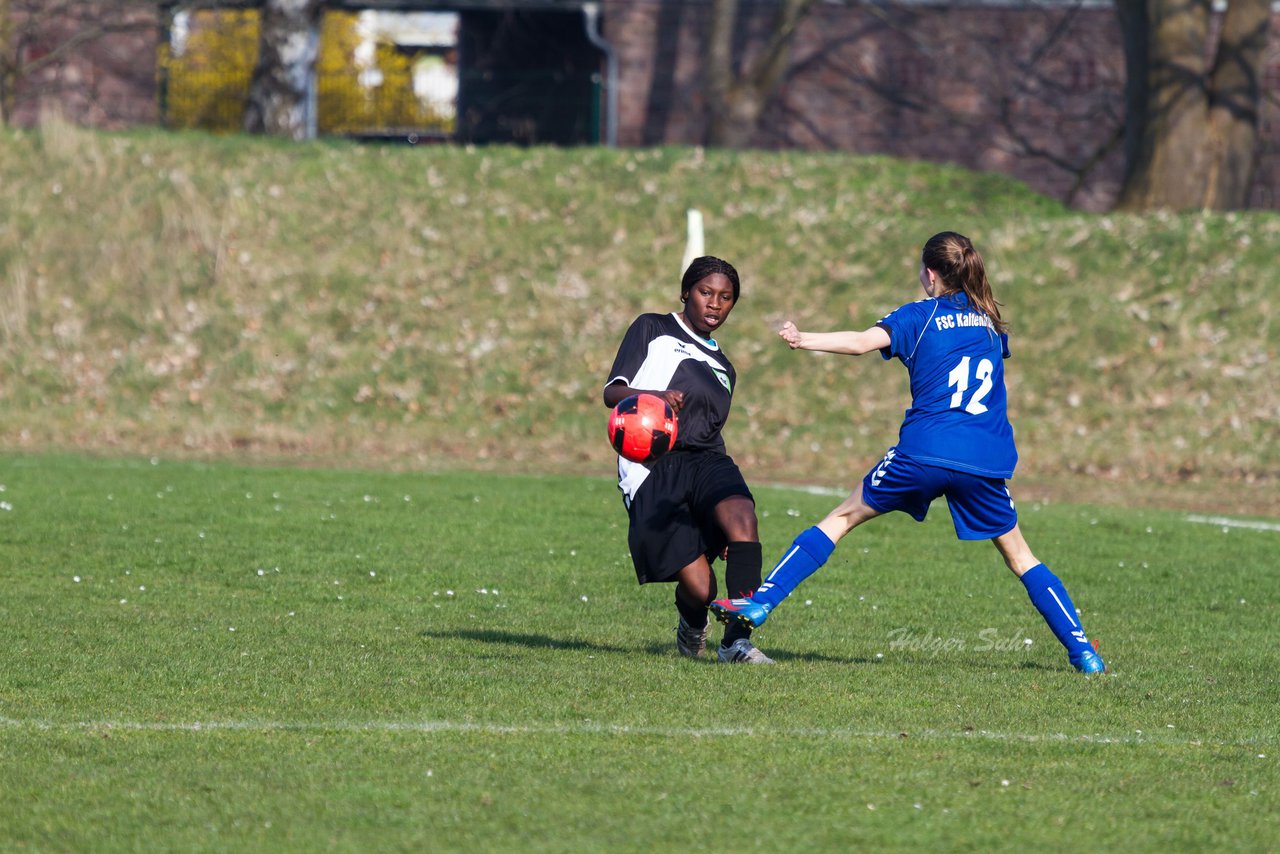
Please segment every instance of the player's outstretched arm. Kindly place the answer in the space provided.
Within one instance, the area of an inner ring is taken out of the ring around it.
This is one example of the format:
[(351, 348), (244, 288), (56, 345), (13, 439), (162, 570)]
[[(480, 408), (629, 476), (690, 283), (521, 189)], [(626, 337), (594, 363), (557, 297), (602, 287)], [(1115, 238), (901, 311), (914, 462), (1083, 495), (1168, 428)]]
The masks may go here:
[(890, 340), (888, 332), (878, 325), (862, 331), (844, 331), (821, 333), (800, 331), (792, 321), (786, 321), (777, 334), (793, 349), (797, 349), (851, 355), (859, 355), (890, 346)]

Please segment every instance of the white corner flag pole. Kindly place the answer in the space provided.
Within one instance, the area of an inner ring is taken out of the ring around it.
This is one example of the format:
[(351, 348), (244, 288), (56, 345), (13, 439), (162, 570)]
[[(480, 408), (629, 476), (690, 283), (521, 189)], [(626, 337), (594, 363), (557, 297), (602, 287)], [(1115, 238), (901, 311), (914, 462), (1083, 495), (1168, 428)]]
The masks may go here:
[(686, 247), (680, 271), (682, 276), (693, 260), (701, 256), (705, 255), (704, 244), (703, 217), (700, 211), (695, 209), (688, 209), (687, 214), (687, 234)]

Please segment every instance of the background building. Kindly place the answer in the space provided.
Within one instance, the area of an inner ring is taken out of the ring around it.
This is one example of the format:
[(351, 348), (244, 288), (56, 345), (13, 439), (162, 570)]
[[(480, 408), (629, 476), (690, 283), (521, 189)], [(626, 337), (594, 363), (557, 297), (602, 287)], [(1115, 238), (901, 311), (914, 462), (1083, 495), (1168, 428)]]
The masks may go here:
[[(751, 144), (759, 148), (851, 151), (939, 161), (1010, 175), (1082, 209), (1105, 210), (1114, 202), (1121, 178), (1124, 68), (1119, 29), (1111, 3), (1094, 1), (1011, 3), (1001, 0), (900, 0), (877, 5), (816, 4), (796, 34), (790, 71)], [(326, 12), (316, 78), (319, 133), (372, 138), (531, 144), (703, 145), (707, 130), (704, 59), (711, 0), (340, 0)], [(256, 47), (255, 11), (175, 6), (159, 16), (134, 10), (130, 27), (118, 26), (20, 82), (12, 122), (32, 125), (43, 105), (53, 104), (77, 121), (106, 128), (148, 123), (236, 130)], [(1275, 208), (1280, 188), (1275, 94), (1280, 81), (1279, 25), (1274, 25), (1266, 69), (1259, 169), (1251, 203)], [(737, 36), (739, 54), (748, 58), (764, 44), (776, 4), (773, 0), (743, 0)], [(46, 51), (66, 37), (73, 23), (46, 21)], [(155, 68), (137, 59), (155, 55)]]

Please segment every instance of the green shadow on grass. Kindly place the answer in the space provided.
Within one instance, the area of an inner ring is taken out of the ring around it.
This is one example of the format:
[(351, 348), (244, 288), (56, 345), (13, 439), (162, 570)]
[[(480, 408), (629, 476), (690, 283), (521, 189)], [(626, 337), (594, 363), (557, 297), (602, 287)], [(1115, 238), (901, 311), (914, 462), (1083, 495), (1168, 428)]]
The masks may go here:
[(627, 647), (584, 640), (560, 638), (536, 634), (511, 632), (488, 629), (485, 630), (422, 631), (420, 637), (446, 638), (477, 641), (485, 643), (521, 646), (538, 649), (573, 650), (596, 652), (623, 653), (634, 653), (638, 651), (655, 651), (666, 648), (654, 644), (644, 647)]
[[(450, 631), (437, 631), (425, 630), (419, 633), (419, 637), (475, 641), (488, 644), (499, 644), (539, 649), (626, 654), (643, 653), (658, 656), (674, 654), (674, 646), (655, 642), (641, 645), (625, 646), (580, 639), (559, 638), (540, 634), (513, 632), (491, 629), (465, 629)], [(770, 649), (767, 654), (776, 661), (800, 661), (832, 663), (850, 665), (874, 665), (880, 662), (872, 658), (833, 656), (818, 652), (806, 651), (801, 652)], [(703, 660), (712, 663), (716, 662), (713, 646), (708, 646), (709, 657)]]

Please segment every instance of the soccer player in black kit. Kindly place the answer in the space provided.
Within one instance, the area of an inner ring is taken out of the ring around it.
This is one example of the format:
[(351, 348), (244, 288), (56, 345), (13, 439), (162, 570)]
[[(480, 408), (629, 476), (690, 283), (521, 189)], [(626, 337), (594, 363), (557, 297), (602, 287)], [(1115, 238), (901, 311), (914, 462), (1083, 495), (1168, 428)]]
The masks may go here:
[[(737, 374), (715, 338), (740, 297), (740, 277), (731, 263), (707, 255), (693, 260), (681, 279), (681, 312), (642, 314), (631, 324), (620, 346), (602, 396), (608, 408), (634, 394), (645, 391), (665, 399), (679, 417), (676, 445), (666, 454), (648, 465), (618, 459), (619, 486), (630, 519), (628, 543), (639, 583), (675, 582), (676, 646), (681, 655), (702, 658), (709, 630), (708, 603), (717, 598), (717, 580), (711, 564), (724, 556), (726, 595), (745, 598), (760, 585), (762, 557), (754, 499), (734, 461), (727, 454), (721, 431), (728, 417)], [(736, 623), (727, 626), (716, 660), (727, 663), (773, 664), (750, 640), (750, 627)]]

